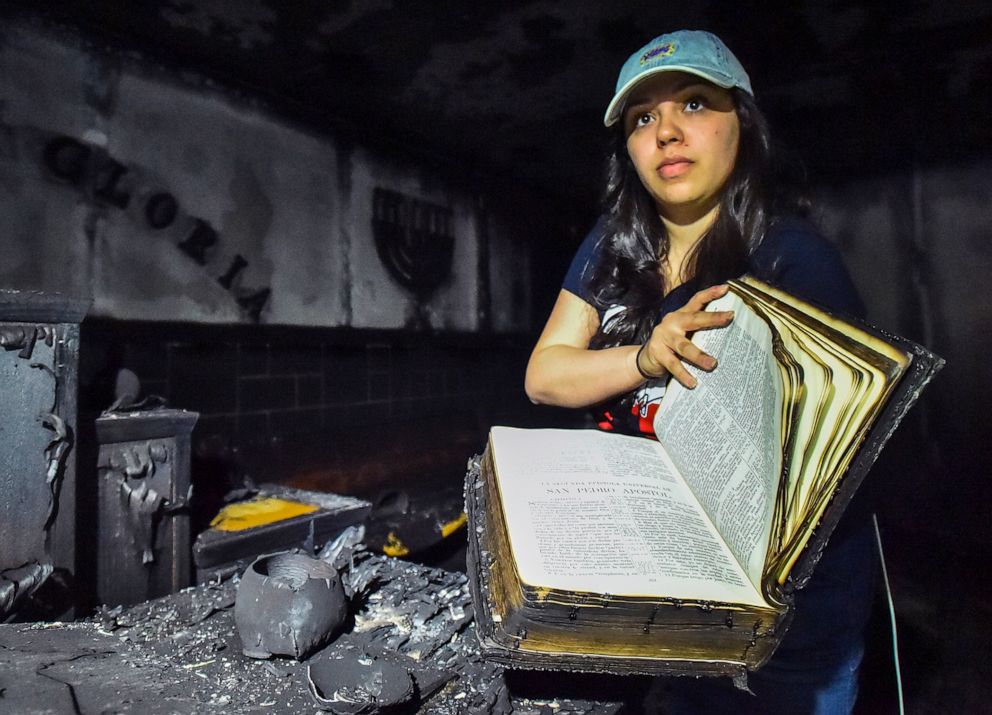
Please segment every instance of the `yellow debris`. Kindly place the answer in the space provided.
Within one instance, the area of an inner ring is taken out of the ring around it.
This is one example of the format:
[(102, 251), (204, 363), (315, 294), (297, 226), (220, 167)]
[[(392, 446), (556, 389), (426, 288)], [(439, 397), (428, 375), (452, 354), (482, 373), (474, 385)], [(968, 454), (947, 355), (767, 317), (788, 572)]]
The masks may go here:
[(395, 533), (391, 531), (387, 536), (386, 542), (383, 546), (383, 551), (386, 555), (399, 558), (408, 555), (410, 552), (409, 548), (397, 537)]
[(222, 531), (239, 531), (281, 521), (317, 511), (319, 507), (315, 505), (273, 497), (262, 497), (247, 501), (231, 504), (224, 507), (211, 522), (210, 526)]
[(467, 514), (463, 511), (459, 516), (441, 526), (441, 534), (444, 539), (467, 524)]

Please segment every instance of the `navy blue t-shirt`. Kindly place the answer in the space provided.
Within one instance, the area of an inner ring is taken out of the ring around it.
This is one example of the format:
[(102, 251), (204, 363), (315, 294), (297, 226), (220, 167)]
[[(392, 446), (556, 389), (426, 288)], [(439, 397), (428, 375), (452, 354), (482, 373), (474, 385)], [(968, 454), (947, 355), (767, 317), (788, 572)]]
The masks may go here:
[[(800, 219), (788, 218), (776, 222), (748, 261), (749, 273), (805, 300), (816, 303), (834, 313), (863, 317), (864, 308), (837, 250), (809, 223)], [(609, 401), (593, 409), (599, 427), (605, 430), (654, 437), (653, 420), (665, 390), (666, 380), (647, 382), (631, 393)], [(589, 286), (596, 265), (605, 255), (603, 234), (605, 221), (600, 219), (584, 240), (570, 266), (562, 287), (598, 309), (601, 323), (623, 307), (597, 305)], [(693, 279), (673, 289), (658, 305), (657, 320), (685, 305), (698, 290), (706, 288)]]
[[(832, 312), (859, 317), (864, 317), (864, 307), (836, 248), (809, 223), (800, 219), (787, 218), (775, 223), (749, 261), (749, 273), (807, 301), (819, 304)], [(603, 254), (602, 242), (605, 223), (601, 218), (585, 238), (572, 262), (561, 287), (595, 307), (588, 284), (596, 264)], [(695, 292), (705, 287), (690, 281), (672, 290), (659, 306), (658, 320), (668, 313), (685, 305)]]

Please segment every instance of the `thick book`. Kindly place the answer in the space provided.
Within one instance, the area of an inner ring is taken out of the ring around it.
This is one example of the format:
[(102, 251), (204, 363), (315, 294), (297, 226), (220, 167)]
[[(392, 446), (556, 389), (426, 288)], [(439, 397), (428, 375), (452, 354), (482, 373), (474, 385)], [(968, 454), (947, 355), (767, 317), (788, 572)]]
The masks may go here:
[(483, 652), (497, 661), (521, 667), (619, 673), (743, 674), (769, 659), (790, 623), (795, 591), (806, 584), (834, 527), (884, 444), (944, 360), (909, 340), (839, 317), (751, 277), (743, 277), (708, 309), (736, 311), (730, 327), (697, 332), (692, 340), (720, 362), (711, 374), (691, 368), (699, 383), (692, 391), (671, 380), (653, 421), (658, 441), (591, 430), (492, 428), (487, 449), (466, 477), (466, 506), (469, 517), (469, 572)]

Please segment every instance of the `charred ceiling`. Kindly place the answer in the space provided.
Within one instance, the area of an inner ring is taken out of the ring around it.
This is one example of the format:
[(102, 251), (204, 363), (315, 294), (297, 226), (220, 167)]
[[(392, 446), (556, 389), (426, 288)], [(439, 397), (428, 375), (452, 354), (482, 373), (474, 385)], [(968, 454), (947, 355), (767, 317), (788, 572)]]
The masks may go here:
[(539, 186), (566, 198), (587, 197), (595, 193), (606, 135), (599, 122), (618, 68), (629, 51), (664, 30), (693, 26), (720, 33), (749, 69), (759, 98), (778, 133), (819, 176), (880, 174), (913, 166), (962, 161), (992, 145), (992, 96), (985, 90), (992, 73), (992, 5), (978, 0), (855, 1), (847, 0), (741, 4), (688, 0), (675, 9), (668, 3), (542, 0), (484, 3), (450, 0), (425, 4), (391, 1), (164, 0), (160, 2), (71, 1), (41, 10), (36, 3), (4, 0), (4, 10), (75, 31), (110, 50), (179, 72), (192, 72), (266, 104), (289, 118), (391, 150), (413, 153), (483, 179), (497, 177)]

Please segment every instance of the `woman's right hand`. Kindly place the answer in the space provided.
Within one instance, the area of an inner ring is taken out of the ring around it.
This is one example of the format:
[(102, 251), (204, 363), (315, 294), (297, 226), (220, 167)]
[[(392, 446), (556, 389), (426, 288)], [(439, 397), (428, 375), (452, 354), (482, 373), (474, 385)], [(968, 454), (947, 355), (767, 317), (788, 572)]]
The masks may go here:
[(705, 307), (712, 301), (726, 294), (730, 287), (724, 284), (712, 287), (698, 292), (681, 308), (666, 314), (637, 355), (637, 367), (642, 374), (661, 378), (666, 372), (688, 389), (696, 387), (697, 382), (682, 363), (687, 362), (707, 371), (713, 370), (717, 364), (716, 359), (704, 352), (691, 342), (691, 335), (698, 330), (725, 327), (733, 320), (734, 311), (706, 311)]

